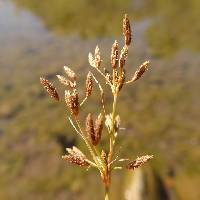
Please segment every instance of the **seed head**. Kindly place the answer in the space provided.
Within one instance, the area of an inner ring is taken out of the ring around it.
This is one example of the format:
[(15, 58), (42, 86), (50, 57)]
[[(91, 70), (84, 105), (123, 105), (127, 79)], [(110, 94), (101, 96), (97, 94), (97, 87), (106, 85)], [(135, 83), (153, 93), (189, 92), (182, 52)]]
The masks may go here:
[(100, 51), (98, 46), (96, 46), (95, 51), (95, 57), (94, 55), (95, 60), (95, 64), (97, 68), (99, 68), (101, 63)]
[(92, 115), (93, 114), (89, 113), (86, 119), (86, 131), (93, 145), (96, 146), (99, 142), (100, 141), (103, 127), (103, 115), (100, 113), (98, 117), (95, 122), (95, 128), (94, 126), (93, 117), (92, 119)]
[(131, 41), (131, 29), (130, 22), (128, 18), (128, 16), (126, 13), (123, 20), (123, 33), (125, 40), (125, 45), (128, 45), (126, 46), (130, 45)]
[(144, 73), (149, 67), (150, 62), (148, 61), (146, 61), (140, 66), (139, 67), (134, 74), (131, 81), (135, 81), (142, 77), (142, 76)]
[(79, 112), (79, 101), (78, 94), (75, 88), (72, 92), (68, 90), (65, 91), (65, 99), (66, 103), (69, 108), (71, 112), (74, 116), (77, 116)]
[(63, 159), (69, 161), (71, 163), (76, 164), (82, 167), (87, 166), (89, 166), (89, 162), (88, 164), (86, 156), (77, 148), (77, 147), (73, 146), (73, 148), (66, 148), (66, 151), (69, 153), (66, 155), (62, 156)]
[(64, 86), (68, 86), (72, 89), (74, 89), (76, 86), (76, 82), (72, 83), (71, 81), (67, 79), (63, 76), (59, 75), (56, 75), (61, 84), (66, 85)]
[(103, 122), (104, 118), (102, 114), (100, 113), (96, 121), (95, 122), (95, 140), (96, 138), (94, 146), (95, 144), (96, 146), (99, 142), (101, 138), (103, 127)]
[(118, 46), (118, 42), (115, 40), (114, 44), (112, 45), (111, 54), (111, 62), (112, 68), (116, 69), (115, 68), (117, 67), (118, 61), (118, 56), (119, 52), (117, 51), (119, 51)]
[(68, 66), (64, 66), (64, 70), (68, 77), (74, 80), (76, 79), (76, 75), (74, 71), (69, 68)]
[(90, 139), (92, 143), (93, 144), (95, 140), (95, 136), (94, 127), (92, 115), (93, 114), (89, 113), (86, 119), (86, 132), (88, 135), (88, 136)]
[(40, 81), (41, 83), (46, 90), (50, 96), (51, 97), (58, 101), (59, 101), (59, 96), (56, 89), (53, 85), (52, 83), (51, 83), (46, 79), (42, 77), (41, 76)]
[(146, 156), (137, 157), (137, 159), (127, 164), (126, 167), (128, 169), (133, 169), (133, 171), (136, 167), (137, 168), (141, 166), (148, 161), (153, 158), (153, 155), (144, 155)]
[(93, 57), (92, 53), (89, 53), (88, 58), (89, 63), (92, 67), (99, 68), (101, 63), (100, 51), (98, 46), (96, 46), (94, 55)]
[(91, 72), (89, 71), (87, 75), (86, 82), (86, 97), (87, 97), (91, 96), (93, 87), (93, 83), (92, 76)]
[(121, 51), (120, 56), (120, 62), (119, 60), (120, 64), (119, 63), (121, 69), (122, 68), (123, 68), (125, 64), (125, 62), (128, 56), (128, 47), (126, 46), (125, 45)]
[(122, 88), (124, 84), (126, 76), (125, 75), (125, 70), (123, 69), (122, 73), (118, 81), (119, 82), (118, 85), (119, 83), (118, 88), (118, 90), (119, 92)]
[(108, 129), (111, 130), (112, 124), (112, 116), (113, 115), (109, 114), (105, 116), (105, 124)]
[(89, 63), (92, 67), (95, 67), (94, 59), (92, 53), (89, 53), (88, 55), (88, 59)]

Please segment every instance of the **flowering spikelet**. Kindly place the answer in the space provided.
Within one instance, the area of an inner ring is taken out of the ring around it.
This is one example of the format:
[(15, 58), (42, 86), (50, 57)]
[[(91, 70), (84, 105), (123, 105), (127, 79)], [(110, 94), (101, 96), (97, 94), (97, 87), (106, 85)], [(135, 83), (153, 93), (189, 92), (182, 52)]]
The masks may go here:
[(66, 73), (68, 77), (73, 79), (74, 81), (76, 79), (76, 75), (75, 72), (68, 67), (66, 66), (64, 66), (65, 73)]
[(112, 116), (113, 115), (109, 114), (105, 116), (105, 124), (108, 129), (111, 130), (112, 126)]
[(118, 50), (119, 52), (118, 47), (118, 42), (115, 40), (114, 44), (112, 45), (111, 52), (111, 62), (112, 68), (116, 69), (115, 68), (117, 67), (118, 61), (118, 54), (119, 54)]
[(99, 68), (101, 63), (100, 51), (98, 46), (96, 46), (95, 51), (94, 57), (95, 61), (95, 64), (97, 68)]
[(131, 41), (131, 31), (130, 22), (126, 13), (123, 20), (123, 33), (125, 40), (125, 45), (130, 45)]
[(68, 153), (68, 155), (66, 155), (62, 156), (63, 159), (69, 161), (71, 163), (76, 164), (82, 167), (87, 166), (89, 166), (89, 162), (88, 164), (86, 156), (77, 148), (78, 147), (73, 146), (73, 148), (66, 148), (66, 150)]
[(65, 77), (60, 75), (56, 75), (61, 84), (66, 85), (64, 86), (69, 86), (71, 89), (75, 88), (76, 84), (76, 82), (73, 83), (69, 80), (65, 79)]
[(125, 71), (123, 68), (123, 70), (118, 82), (119, 82), (118, 89), (119, 92), (122, 88), (124, 84), (125, 80)]
[(125, 62), (128, 56), (128, 47), (126, 46), (124, 46), (122, 50), (121, 50), (119, 62), (120, 62), (119, 65), (120, 68), (123, 68), (125, 64)]
[(93, 87), (93, 83), (92, 76), (91, 72), (89, 71), (87, 75), (86, 82), (86, 97), (87, 97), (91, 96)]
[(94, 140), (95, 142), (95, 136), (94, 127), (92, 115), (93, 114), (89, 113), (86, 119), (86, 131), (88, 135), (88, 136), (93, 144)]
[(148, 161), (153, 158), (153, 155), (144, 155), (146, 156), (137, 157), (137, 159), (127, 164), (126, 167), (128, 169), (133, 169), (133, 171), (136, 167), (137, 168), (141, 166)]
[(46, 79), (42, 77), (41, 76), (40, 81), (41, 83), (46, 90), (50, 96), (51, 97), (58, 101), (59, 101), (59, 96), (57, 92), (55, 87), (54, 87), (52, 83), (51, 83)]
[(72, 92), (68, 90), (65, 91), (65, 99), (66, 103), (69, 108), (71, 112), (74, 116), (77, 116), (79, 112), (79, 101), (78, 94), (75, 88)]
[(92, 54), (93, 53), (89, 53), (88, 58), (89, 63), (92, 67), (99, 68), (101, 63), (100, 51), (98, 46), (97, 45), (95, 49), (94, 58)]
[(140, 77), (141, 79), (141, 77), (148, 68), (150, 63), (149, 61), (145, 61), (136, 71), (134, 74), (134, 75), (131, 80), (131, 81), (135, 81), (139, 79)]
[(95, 133), (95, 140), (94, 145), (97, 145), (99, 142), (101, 138), (103, 127), (103, 120), (104, 118), (102, 114), (100, 113), (98, 117), (95, 122), (95, 131), (94, 129)]
[(90, 53), (88, 54), (88, 58), (89, 64), (93, 67), (95, 67), (95, 63), (94, 60), (92, 53)]

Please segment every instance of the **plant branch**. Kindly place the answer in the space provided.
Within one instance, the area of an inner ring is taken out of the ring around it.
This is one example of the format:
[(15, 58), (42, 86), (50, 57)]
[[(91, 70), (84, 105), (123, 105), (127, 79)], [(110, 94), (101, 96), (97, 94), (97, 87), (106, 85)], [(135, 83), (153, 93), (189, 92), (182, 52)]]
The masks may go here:
[(104, 100), (104, 93), (103, 89), (101, 85), (94, 75), (91, 73), (93, 78), (98, 86), (101, 94), (101, 101), (103, 110), (105, 115), (106, 115), (105, 105)]

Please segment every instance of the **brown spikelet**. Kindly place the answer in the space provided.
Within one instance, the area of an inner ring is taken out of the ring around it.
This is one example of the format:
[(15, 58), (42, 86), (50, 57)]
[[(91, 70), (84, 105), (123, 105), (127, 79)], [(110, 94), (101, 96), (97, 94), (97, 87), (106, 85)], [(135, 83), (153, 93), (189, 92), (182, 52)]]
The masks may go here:
[(129, 18), (128, 20), (128, 16), (126, 13), (123, 20), (123, 33), (125, 40), (125, 45), (130, 45), (131, 41), (131, 28)]
[(86, 82), (86, 97), (87, 97), (91, 96), (93, 87), (93, 83), (92, 76), (91, 72), (89, 71), (87, 75)]
[(103, 122), (104, 118), (101, 112), (95, 122), (95, 131), (94, 129), (95, 133), (95, 144), (93, 145), (97, 145), (99, 142), (101, 138), (103, 127)]
[(112, 116), (113, 115), (109, 114), (105, 116), (105, 124), (109, 131), (110, 129), (111, 131), (112, 125)]
[(74, 71), (69, 68), (68, 66), (64, 66), (64, 70), (68, 77), (74, 80), (76, 79), (76, 75)]
[(101, 63), (100, 51), (98, 46), (96, 46), (95, 51), (94, 57), (95, 61), (95, 64), (97, 68), (99, 68)]
[(95, 63), (94, 60), (92, 53), (90, 53), (88, 54), (88, 58), (89, 64), (93, 67), (95, 67)]
[(117, 67), (118, 61), (118, 56), (119, 52), (117, 51), (119, 51), (118, 46), (118, 42), (115, 40), (114, 44), (112, 45), (111, 54), (111, 62), (112, 68), (116, 69), (115, 68)]
[(128, 47), (126, 46), (125, 45), (121, 51), (120, 55), (120, 59), (119, 63), (120, 61), (119, 66), (121, 68), (123, 68), (125, 64), (125, 62), (128, 56)]
[(142, 76), (144, 73), (149, 67), (150, 62), (149, 61), (145, 61), (136, 71), (134, 74), (134, 75), (131, 80), (132, 82), (137, 80), (142, 77)]
[(90, 137), (90, 141), (92, 142), (92, 145), (95, 141), (95, 136), (94, 127), (92, 115), (93, 114), (89, 113), (86, 119), (86, 134), (87, 132), (89, 139)]
[(66, 103), (69, 108), (71, 112), (74, 116), (77, 116), (79, 112), (79, 101), (78, 94), (75, 88), (72, 92), (68, 90), (65, 91), (65, 99)]
[(118, 90), (119, 92), (121, 90), (123, 86), (125, 81), (125, 76), (126, 78), (125, 74), (125, 70), (123, 69), (122, 73), (119, 79), (119, 83)]
[(77, 147), (73, 146), (73, 148), (66, 148), (66, 149), (68, 153), (67, 155), (62, 156), (63, 159), (69, 161), (71, 163), (76, 164), (82, 167), (91, 165), (87, 162), (87, 158), (86, 157)]
[(96, 46), (94, 55), (93, 57), (92, 53), (89, 53), (88, 58), (89, 63), (92, 67), (99, 68), (101, 63), (100, 51), (98, 46)]
[(56, 75), (61, 84), (66, 85), (64, 86), (68, 86), (72, 89), (76, 87), (76, 82), (72, 83), (71, 81), (66, 79), (65, 77), (60, 75)]
[(59, 96), (56, 89), (53, 85), (52, 83), (51, 83), (46, 79), (42, 77), (41, 76), (40, 81), (41, 83), (46, 90), (50, 96), (51, 97), (58, 101), (59, 101)]
[(122, 56), (119, 61), (121, 63), (119, 64), (120, 68), (123, 68), (125, 64), (125, 60)]
[(133, 171), (136, 167), (137, 168), (141, 166), (148, 161), (153, 158), (153, 155), (144, 155), (146, 156), (137, 157), (137, 159), (127, 164), (126, 167), (128, 169), (133, 169)]

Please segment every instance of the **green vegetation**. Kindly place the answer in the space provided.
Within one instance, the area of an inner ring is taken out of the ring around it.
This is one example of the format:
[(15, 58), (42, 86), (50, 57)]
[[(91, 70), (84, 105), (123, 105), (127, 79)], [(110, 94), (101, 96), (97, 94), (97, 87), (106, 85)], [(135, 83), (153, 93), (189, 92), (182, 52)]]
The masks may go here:
[(130, 0), (100, 0), (102, 1), (94, 0), (75, 0), (77, 1), (69, 0), (43, 0), (42, 2), (39, 0), (14, 0), (20, 8), (26, 8), (30, 9), (33, 13), (42, 18), (46, 26), (51, 29), (57, 33), (62, 35), (66, 33), (71, 34), (71, 35), (78, 32), (82, 37), (96, 36), (100, 36), (107, 35), (111, 36), (115, 33), (119, 32), (119, 28), (118, 23), (121, 19), (122, 13), (127, 12), (131, 9)]
[(121, 30), (118, 27), (118, 20), (119, 22), (123, 13), (130, 13), (133, 19), (140, 20), (145, 19), (150, 20), (150, 25), (146, 35), (153, 54), (159, 56), (167, 56), (182, 48), (191, 49), (196, 51), (200, 51), (200, 46), (199, 37), (200, 29), (199, 16), (200, 4), (199, 0), (170, 0), (166, 1), (158, 0), (140, 1), (134, 0), (133, 2), (129, 0), (100, 0), (102, 1), (94, 0), (79, 0), (75, 1), (71, 0), (43, 0), (42, 2), (39, 0), (13, 0), (19, 7), (28, 9), (41, 18), (47, 27), (57, 33), (63, 35), (67, 33), (72, 35), (78, 33), (83, 37), (98, 36), (96, 37), (109, 36), (113, 36), (113, 34), (119, 34)]

